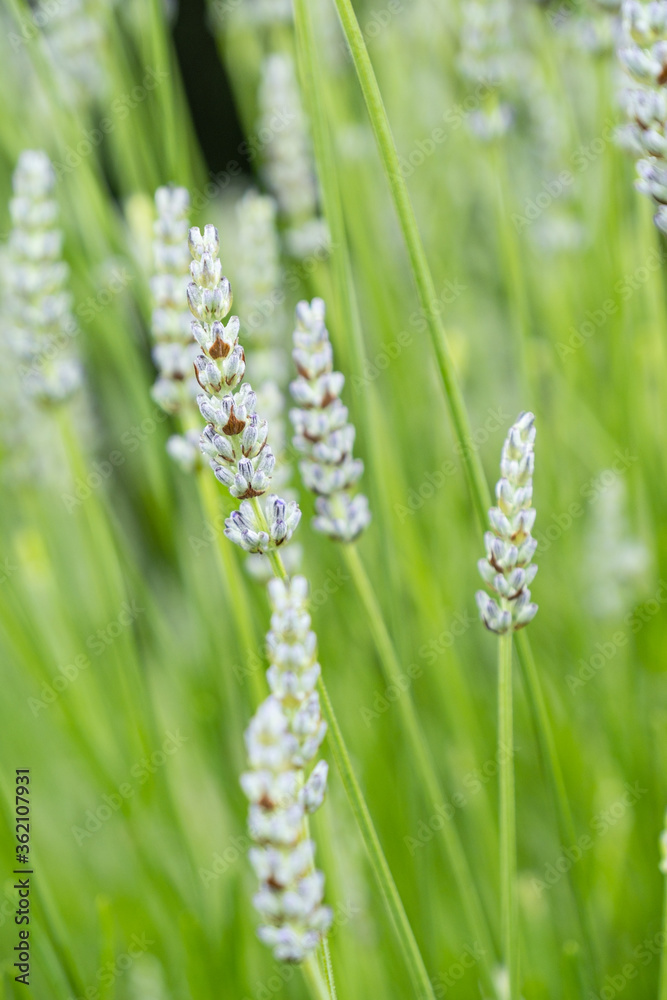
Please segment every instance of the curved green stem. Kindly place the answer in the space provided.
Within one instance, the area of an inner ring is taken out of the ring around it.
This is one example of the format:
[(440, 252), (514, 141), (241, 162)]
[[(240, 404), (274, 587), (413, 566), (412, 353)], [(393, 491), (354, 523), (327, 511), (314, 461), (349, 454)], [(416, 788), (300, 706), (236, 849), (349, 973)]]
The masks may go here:
[(337, 1000), (337, 992), (335, 982), (328, 938), (324, 937), (321, 942), (322, 964), (325, 978), (331, 1000)]
[[(99, 495), (95, 494), (86, 501), (84, 510), (89, 533), (96, 552), (101, 554), (104, 571), (101, 575), (103, 595), (113, 602), (127, 594), (124, 581), (127, 570), (122, 564), (118, 553), (117, 542), (105, 505)], [(136, 648), (134, 634), (130, 631), (127, 635), (127, 647), (130, 655), (119, 661), (119, 685), (128, 707), (128, 717), (133, 719), (140, 707), (147, 734), (142, 733), (137, 725), (137, 734), (143, 752), (150, 752), (151, 747), (157, 747), (160, 737), (157, 721), (147, 681), (140, 669), (140, 654)], [(57, 420), (72, 475), (84, 481), (87, 471), (80, 439), (74, 429), (72, 412), (69, 407), (61, 407), (57, 412)], [(197, 867), (187, 832), (178, 809), (166, 773), (161, 773), (158, 779), (161, 784), (164, 808), (171, 826), (181, 839), (193, 886), (198, 884), (195, 878)]]
[(332, 996), (321, 972), (315, 955), (312, 955), (303, 962), (301, 968), (313, 1000), (335, 1000), (335, 994)]
[[(355, 546), (347, 545), (342, 548), (345, 559), (367, 613), (373, 636), (387, 682), (403, 692), (397, 702), (407, 734), (417, 761), (418, 768), (428, 797), (434, 806), (446, 798), (436, 771), (410, 694), (403, 690), (401, 668), (378, 601), (371, 582)], [(452, 823), (445, 823), (442, 829), (444, 843), (454, 877), (464, 908), (470, 929), (477, 937), (486, 955), (483, 966), (487, 985), (492, 986), (488, 963), (493, 964), (496, 952), (491, 931), (478, 894), (472, 872), (456, 828)]]
[[(469, 448), (470, 425), (462, 394), (449, 351), (444, 327), (439, 315), (431, 306), (435, 299), (434, 286), (406, 184), (401, 172), (398, 156), (386, 111), (364, 40), (350, 0), (334, 0), (355, 67), (401, 228), (421, 306), (424, 310), (455, 434), (462, 455), (472, 502), (480, 527), (484, 527), (491, 498), (478, 452)], [(561, 830), (571, 827), (571, 811), (555, 746), (555, 741), (539, 676), (535, 670), (528, 638), (522, 631), (518, 637), (517, 647), (522, 670), (527, 680), (530, 710), (537, 731), (546, 765), (546, 773), (551, 789)], [(576, 884), (577, 875), (571, 875), (570, 881), (581, 927), (587, 942), (589, 964), (594, 974), (595, 958), (587, 928), (588, 922), (586, 909)]]
[[(308, 100), (324, 209), (336, 250), (332, 257), (332, 265), (341, 314), (351, 330), (349, 340), (358, 371), (363, 369), (363, 341), (352, 279), (352, 271), (346, 244), (345, 223), (324, 109), (323, 84), (317, 60), (316, 43), (308, 0), (295, 0), (295, 21), (304, 95)], [(493, 940), (457, 829), (452, 823), (444, 827), (443, 838), (447, 857), (464, 906), (469, 926), (482, 945), (488, 963), (493, 963), (495, 952)], [(400, 684), (401, 670), (398, 658), (372, 585), (355, 546), (343, 545), (343, 553), (367, 613), (387, 684)], [(405, 692), (399, 703), (403, 721), (415, 753), (427, 797), (435, 804), (445, 798), (410, 695)], [(373, 458), (377, 457), (381, 426), (376, 422), (369, 391), (362, 396), (367, 425), (374, 428), (370, 443), (375, 443)], [(483, 969), (487, 985), (491, 984), (490, 974), (485, 963)], [(380, 491), (379, 504), (385, 499), (385, 491)], [(386, 527), (385, 510), (381, 507), (381, 515)]]
[(169, 45), (163, 7), (158, 0), (149, 0), (151, 29), (149, 37), (155, 69), (163, 80), (163, 86), (158, 88), (157, 98), (162, 116), (163, 127), (161, 131), (165, 144), (164, 150), (168, 177), (174, 179), (178, 178), (189, 179), (190, 173), (187, 165), (187, 144), (179, 141), (179, 132), (176, 118), (175, 95), (175, 77), (176, 65)]
[(435, 353), (438, 370), (444, 386), (446, 399), (457, 438), (462, 445), (461, 453), (470, 490), (479, 518), (483, 521), (490, 503), (488, 489), (478, 451), (470, 448), (468, 442), (472, 439), (469, 420), (447, 341), (443, 324), (436, 306), (439, 302), (417, 225), (409, 193), (401, 170), (397, 151), (382, 97), (362, 33), (350, 0), (334, 0), (346, 39), (349, 46), (401, 228), (421, 306), (424, 312)]
[[(216, 537), (216, 556), (220, 571), (220, 576), (233, 612), (240, 639), (246, 650), (252, 650), (255, 639), (249, 616), (245, 584), (234, 553), (223, 535)], [(204, 468), (198, 477), (198, 489), (201, 503), (205, 514), (213, 525), (218, 515), (217, 508), (218, 499), (215, 482), (211, 476), (209, 468)], [(259, 671), (253, 671), (250, 675), (251, 695), (256, 708), (266, 696), (265, 686)]]
[(335, 760), (352, 809), (359, 827), (374, 874), (381, 890), (399, 942), (419, 996), (425, 1000), (434, 1000), (434, 991), (402, 902), (383, 851), (362, 791), (353, 770), (345, 742), (324, 681), (320, 678), (319, 685), (325, 714), (329, 728), (329, 736)]
[[(319, 684), (328, 725), (334, 757), (362, 836), (374, 873), (384, 897), (414, 982), (423, 998), (434, 1000), (433, 989), (415, 938), (389, 867), (383, 852), (362, 792), (352, 768), (348, 751), (324, 682), (320, 676)], [(287, 576), (281, 557), (277, 552), (273, 552), (272, 566), (277, 577), (285, 580)], [(254, 498), (253, 502), (260, 524), (265, 520), (260, 503)]]

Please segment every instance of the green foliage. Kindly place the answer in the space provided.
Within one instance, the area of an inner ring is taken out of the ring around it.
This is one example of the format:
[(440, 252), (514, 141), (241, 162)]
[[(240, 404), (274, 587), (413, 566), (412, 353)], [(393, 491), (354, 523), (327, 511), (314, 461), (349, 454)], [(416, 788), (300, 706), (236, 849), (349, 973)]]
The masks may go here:
[[(386, 179), (391, 137), (382, 132), (379, 154), (354, 67), (331, 0), (297, 4), (313, 23), (250, 24), (233, 1), (210, 4), (210, 21), (251, 150), (255, 184), (263, 184), (257, 101), (262, 58), (275, 50), (292, 52), (299, 66), (334, 250), (327, 260), (285, 258), (287, 305), (321, 294), (352, 420), (374, 519), (352, 556), (308, 528), (313, 502), (303, 493), (301, 537), (324, 678), (354, 767), (436, 996), (478, 998), (500, 956), (497, 704), (497, 639), (481, 626), (475, 604), (486, 482), (494, 483), (505, 432), (522, 409), (536, 414), (534, 498), (539, 571), (531, 591), (540, 608), (514, 659), (514, 750), (522, 995), (528, 1000), (627, 995), (649, 1000), (658, 990), (663, 912), (659, 841), (667, 795), (667, 696), (665, 692), (667, 357), (664, 244), (652, 224), (649, 204), (632, 190), (632, 162), (614, 144), (614, 56), (576, 50), (552, 8), (517, 3), (516, 59), (530, 65), (513, 92), (514, 126), (494, 142), (480, 142), (470, 131), (471, 114), (497, 97), (459, 72), (460, 8), (431, 0), (354, 3), (362, 39), (382, 94), (402, 176)], [(243, 793), (244, 730), (264, 688), (263, 641), (269, 615), (264, 589), (244, 572), (243, 557), (221, 534), (230, 499), (209, 473), (186, 477), (165, 454), (172, 423), (151, 401), (150, 294), (143, 262), (150, 254), (152, 198), (156, 185), (173, 182), (191, 189), (193, 224), (220, 228), (223, 269), (235, 286), (234, 206), (246, 183), (233, 144), (226, 162), (203, 165), (160, 0), (92, 4), (108, 91), (71, 106), (28, 3), (9, 0), (0, 12), (0, 196), (6, 206), (20, 150), (44, 149), (53, 160), (86, 384), (85, 411), (39, 409), (19, 450), (2, 402), (0, 520), (1, 790), (0, 996), (55, 1000), (205, 1000), (312, 996), (298, 968), (277, 965), (257, 939)], [(311, 824), (334, 918), (330, 951), (340, 998), (416, 996), (338, 772), (332, 765), (327, 800)], [(30, 987), (14, 983), (14, 771), (31, 769), (33, 878)], [(483, 956), (446, 845), (458, 841), (492, 938)], [(580, 4), (563, 4), (559, 15), (571, 28), (581, 16)], [(210, 129), (216, 129), (215, 86), (211, 82)]]

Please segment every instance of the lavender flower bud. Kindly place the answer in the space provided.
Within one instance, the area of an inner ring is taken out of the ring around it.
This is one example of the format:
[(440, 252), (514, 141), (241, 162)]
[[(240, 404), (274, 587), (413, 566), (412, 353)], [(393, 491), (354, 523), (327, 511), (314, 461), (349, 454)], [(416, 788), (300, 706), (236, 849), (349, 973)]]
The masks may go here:
[(322, 299), (315, 299), (310, 303), (303, 301), (297, 305), (293, 357), (299, 376), (290, 386), (291, 394), (298, 406), (289, 413), (296, 434), (292, 443), (304, 457), (299, 465), (304, 485), (318, 496), (313, 527), (336, 540), (350, 542), (358, 537), (370, 521), (369, 503), (363, 495), (352, 498), (348, 492), (363, 473), (363, 463), (352, 455), (355, 433), (354, 427), (347, 423), (347, 411), (339, 399), (344, 383), (344, 375), (333, 370), (333, 353), (325, 323), (325, 305)]
[(225, 522), (225, 536), (248, 552), (266, 553), (288, 542), (299, 523), (301, 515), (298, 505), (293, 501), (287, 502), (274, 495), (267, 497), (264, 507), (258, 512), (248, 500), (243, 501), (238, 511), (234, 511)]
[(24, 151), (19, 158), (13, 178), (14, 196), (10, 203), (10, 214), (13, 224), (2, 277), (5, 295), (5, 323), (8, 345), (21, 365), (20, 369), (29, 398), (45, 403), (60, 403), (74, 394), (81, 384), (81, 367), (72, 349), (72, 342), (79, 332), (71, 312), (71, 299), (64, 287), (68, 277), (68, 267), (60, 258), (63, 234), (55, 227), (59, 210), (54, 199), (55, 174), (48, 158), (44, 152)]
[[(189, 258), (185, 242), (188, 229), (189, 194), (185, 188), (165, 186), (155, 190), (155, 203), (157, 215), (153, 228), (154, 235), (153, 250), (154, 274), (150, 283), (153, 300), (151, 327), (154, 344), (152, 355), (158, 374), (152, 393), (154, 400), (169, 414), (180, 414), (184, 409), (192, 408), (198, 385), (193, 377), (193, 366), (197, 353), (187, 305), (186, 292)], [(170, 453), (184, 469), (190, 467), (190, 461), (181, 462), (185, 451), (179, 446), (172, 446)]]
[(530, 600), (529, 586), (537, 571), (537, 567), (529, 565), (537, 544), (530, 534), (535, 518), (535, 511), (531, 508), (534, 461), (533, 445), (535, 438), (534, 417), (532, 413), (522, 413), (510, 430), (503, 447), (501, 462), (501, 477), (495, 490), (499, 505), (488, 512), (492, 530), (485, 533), (486, 558), (479, 561), (478, 567), (483, 580), (496, 595), (497, 601), (482, 591), (475, 594), (481, 617), (488, 629), (499, 634), (520, 629), (531, 621), (538, 609)]
[(325, 794), (328, 768), (324, 760), (317, 763), (306, 780), (303, 769), (316, 754), (326, 731), (315, 686), (320, 671), (316, 659), (316, 642), (306, 605), (308, 584), (298, 576), (291, 581), (273, 580), (268, 589), (273, 610), (267, 648), (271, 664), (267, 675), (273, 693), (260, 706), (245, 734), (251, 770), (241, 776), (241, 785), (250, 802), (249, 832), (258, 844), (248, 855), (261, 884), (253, 902), (264, 922), (257, 931), (261, 940), (271, 947), (277, 960), (299, 962), (311, 953), (331, 925), (332, 911), (323, 905), (324, 876), (313, 867), (314, 844), (307, 836), (306, 816), (321, 806)]

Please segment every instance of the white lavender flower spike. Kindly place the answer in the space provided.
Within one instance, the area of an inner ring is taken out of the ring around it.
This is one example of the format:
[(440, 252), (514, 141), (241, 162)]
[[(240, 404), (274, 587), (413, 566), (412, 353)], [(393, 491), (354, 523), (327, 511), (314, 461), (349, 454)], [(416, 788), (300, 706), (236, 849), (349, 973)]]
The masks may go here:
[(300, 99), (294, 62), (287, 53), (276, 53), (268, 56), (262, 65), (262, 76), (259, 94), (261, 114), (260, 129), (270, 137), (267, 146), (266, 178), (268, 186), (278, 203), (281, 213), (288, 224), (287, 241), (288, 248), (293, 255), (304, 257), (329, 241), (326, 224), (318, 215), (318, 194), (306, 118)]
[(325, 322), (325, 302), (317, 297), (310, 303), (303, 301), (296, 306), (296, 327), (293, 338), (293, 358), (299, 377), (290, 386), (291, 394), (298, 407), (291, 410), (290, 416), (295, 432), (293, 444), (303, 457), (299, 466), (304, 484), (317, 495), (315, 529), (338, 541), (351, 542), (366, 528), (371, 518), (367, 498), (361, 494), (351, 495), (350, 491), (363, 472), (363, 463), (352, 455), (356, 428), (347, 422), (348, 411), (339, 398), (344, 385), (344, 376), (333, 369), (333, 352)]
[(19, 362), (19, 371), (28, 394), (44, 403), (59, 403), (72, 395), (81, 385), (81, 368), (72, 348), (78, 329), (71, 312), (71, 298), (65, 289), (69, 271), (61, 256), (62, 232), (57, 228), (58, 206), (54, 199), (55, 175), (47, 154), (37, 151), (25, 151), (20, 155), (13, 179), (13, 197), (10, 202), (10, 214), (13, 226), (10, 234), (8, 252), (3, 278), (8, 342)]
[[(152, 390), (153, 399), (168, 413), (174, 415), (185, 415), (194, 410), (198, 387), (193, 375), (193, 365), (199, 350), (192, 334), (186, 291), (190, 257), (186, 243), (188, 231), (189, 194), (186, 188), (165, 186), (157, 189), (155, 196), (157, 216), (154, 226), (153, 256), (154, 272), (150, 284), (153, 302), (151, 329), (153, 340), (152, 358), (159, 373)], [(185, 472), (192, 472), (202, 464), (198, 437), (192, 430), (184, 434), (171, 436), (167, 446), (168, 453)]]
[(59, 94), (63, 96), (68, 104), (84, 108), (107, 95), (109, 87), (109, 81), (105, 66), (106, 20), (107, 15), (103, 8), (112, 4), (96, 4), (86, 0), (68, 0), (64, 3), (53, 4), (48, 10), (47, 17), (42, 13), (46, 50), (51, 61), (58, 83)]
[(198, 350), (192, 334), (186, 292), (186, 287), (190, 258), (185, 241), (188, 233), (189, 194), (185, 188), (161, 187), (156, 191), (155, 198), (157, 217), (154, 227), (154, 275), (150, 283), (154, 303), (151, 326), (154, 343), (153, 358), (159, 374), (153, 389), (153, 396), (162, 408), (173, 414), (177, 413), (194, 398), (196, 387), (192, 378), (193, 363)]
[(518, 630), (530, 622), (538, 610), (537, 605), (531, 602), (529, 586), (537, 572), (537, 566), (530, 564), (538, 543), (530, 536), (536, 513), (532, 506), (532, 480), (534, 465), (535, 418), (531, 412), (521, 413), (510, 430), (503, 447), (501, 462), (501, 477), (496, 486), (498, 505), (489, 510), (491, 529), (485, 533), (486, 557), (478, 562), (479, 573), (495, 597), (491, 597), (484, 591), (477, 592), (476, 597), (482, 619), (489, 630), (499, 634)]
[(276, 327), (275, 318), (282, 319), (280, 307), (282, 296), (280, 288), (281, 275), (279, 239), (276, 225), (278, 206), (273, 198), (251, 189), (240, 199), (237, 209), (237, 247), (234, 284), (242, 305), (246, 328), (252, 340), (271, 341), (275, 336)]
[(657, 209), (654, 219), (656, 226), (667, 233), (667, 0), (654, 0), (648, 4), (637, 0), (625, 0), (622, 6), (623, 35), (618, 51), (619, 61), (634, 82), (624, 96), (625, 111), (628, 123), (618, 130), (618, 143), (638, 157), (636, 188), (653, 201)]
[(267, 442), (269, 424), (256, 413), (257, 396), (248, 383), (241, 384), (245, 373), (245, 353), (238, 340), (241, 325), (237, 316), (223, 323), (232, 305), (231, 285), (220, 269), (218, 233), (214, 226), (206, 225), (203, 236), (198, 228), (190, 229), (188, 241), (193, 259), (190, 265), (191, 281), (187, 288), (187, 298), (193, 318), (191, 324), (192, 332), (202, 352), (196, 356), (194, 366), (196, 378), (203, 392), (196, 397), (200, 411), (207, 424), (200, 438), (200, 446), (216, 477), (242, 505), (226, 520), (225, 535), (247, 552), (266, 554), (287, 543), (300, 520), (299, 506), (274, 494), (266, 496), (272, 480), (275, 458)]
[(317, 753), (326, 732), (315, 687), (320, 671), (316, 659), (316, 642), (306, 604), (308, 588), (305, 578), (297, 577), (287, 581), (273, 580), (268, 587), (273, 613), (266, 644), (271, 663), (267, 676), (272, 693), (260, 706), (245, 734), (250, 768), (241, 778), (241, 785), (250, 803), (248, 828), (257, 845), (248, 855), (261, 884), (253, 902), (263, 921), (257, 934), (271, 948), (277, 960), (300, 963), (316, 948), (331, 925), (332, 911), (323, 904), (324, 876), (314, 868), (314, 844), (308, 837), (307, 816), (321, 806), (326, 791), (327, 763), (319, 760), (307, 778), (304, 769)]
[[(261, 883), (253, 901), (263, 920), (258, 933), (280, 961), (301, 962), (316, 948), (332, 922), (331, 909), (322, 905), (324, 878), (313, 866), (314, 847), (308, 836), (307, 815), (319, 807), (325, 794), (327, 767), (323, 762), (316, 764), (309, 778), (304, 771), (316, 755), (326, 732), (316, 687), (320, 672), (316, 657), (316, 642), (307, 608), (307, 582), (300, 578), (272, 581), (268, 588), (273, 611), (267, 646), (270, 663), (267, 677), (272, 694), (261, 705), (245, 733), (250, 769), (241, 776), (241, 785), (250, 802), (248, 829), (257, 846), (249, 856)], [(245, 353), (238, 341), (240, 326), (237, 316), (224, 322), (232, 304), (231, 286), (220, 270), (218, 230), (206, 226), (203, 235), (196, 227), (189, 232), (191, 282), (187, 290), (193, 334), (202, 352), (195, 359), (195, 375), (203, 391), (196, 400), (206, 423), (199, 444), (217, 479), (242, 503), (225, 522), (225, 535), (248, 553), (271, 556), (275, 566), (281, 564), (274, 551), (288, 542), (302, 517), (298, 505), (269, 492), (275, 460), (268, 443), (268, 422), (257, 414), (257, 394), (244, 382)]]

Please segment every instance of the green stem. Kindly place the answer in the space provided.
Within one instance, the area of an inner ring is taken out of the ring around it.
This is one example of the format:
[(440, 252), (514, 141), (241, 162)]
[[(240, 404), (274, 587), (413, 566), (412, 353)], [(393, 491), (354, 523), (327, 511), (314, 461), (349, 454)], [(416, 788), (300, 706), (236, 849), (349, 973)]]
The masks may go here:
[(471, 493), (480, 521), (484, 521), (490, 502), (488, 489), (478, 451), (469, 447), (471, 428), (441, 319), (436, 306), (439, 302), (417, 225), (411, 200), (400, 167), (398, 155), (380, 90), (373, 69), (363, 36), (350, 0), (334, 0), (356, 70), (403, 235), (420, 303), (425, 316), (435, 352), (437, 365), (444, 387), (447, 404), (463, 458), (465, 471)]
[(663, 909), (663, 923), (662, 927), (663, 933), (663, 944), (661, 954), (660, 962), (659, 985), (658, 1000), (667, 1000), (667, 879), (666, 881)]
[[(577, 843), (577, 837), (564, 778), (560, 764), (553, 730), (542, 685), (527, 635), (523, 630), (516, 635), (517, 652), (525, 684), (543, 764), (556, 808), (557, 821), (561, 840), (569, 845)], [(589, 909), (587, 888), (583, 881), (583, 868), (573, 865), (570, 870), (569, 881), (578, 916), (582, 937), (588, 954), (589, 974), (593, 982), (597, 981), (598, 957), (596, 941)]]
[[(337, 996), (329, 947), (327, 939), (323, 938), (321, 944), (322, 957), (325, 974), (324, 979), (316, 962), (312, 957), (303, 966), (304, 974), (315, 1000), (337, 1000)], [(237, 621), (245, 623), (244, 634), (245, 641), (249, 649), (250, 633), (245, 610), (241, 605), (244, 599), (238, 586), (238, 570), (229, 548), (223, 540), (217, 547), (222, 576), (234, 600), (235, 612)], [(216, 500), (214, 492), (209, 488), (210, 478), (199, 476), (200, 496), (207, 514), (214, 521), (216, 514), (215, 508)], [(287, 574), (280, 554), (273, 550), (268, 556), (275, 576), (280, 579), (287, 579)], [(262, 681), (253, 674), (253, 682), (255, 697), (258, 703), (264, 695)], [(253, 504), (261, 525), (268, 530), (268, 526), (260, 503), (255, 497)]]
[[(452, 823), (445, 823), (442, 829), (444, 843), (456, 884), (463, 904), (470, 930), (479, 940), (485, 954), (484, 969), (487, 985), (491, 986), (491, 978), (487, 963), (493, 964), (496, 951), (491, 932), (475, 884), (474, 878), (456, 828)], [(400, 664), (390, 636), (388, 632), (378, 600), (356, 547), (352, 545), (344, 545), (343, 552), (346, 562), (367, 613), (372, 633), (388, 684), (402, 690), (402, 676)], [(397, 702), (401, 716), (415, 755), (418, 767), (428, 797), (434, 807), (447, 799), (435, 769), (410, 693), (405, 690)]]
[[(350, 0), (334, 0), (345, 37), (349, 46), (401, 228), (421, 306), (424, 310), (455, 434), (462, 455), (473, 506), (480, 526), (484, 526), (491, 499), (478, 451), (469, 447), (470, 424), (447, 343), (444, 327), (439, 315), (430, 305), (436, 300), (434, 285), (405, 182), (401, 172), (397, 152), (383, 101), (363, 37)], [(571, 813), (560, 766), (555, 749), (555, 741), (539, 677), (534, 669), (528, 637), (520, 633), (518, 645), (519, 660), (528, 682), (529, 705), (547, 765), (547, 773), (561, 828), (571, 825)], [(588, 924), (585, 906), (575, 885), (577, 876), (571, 876), (570, 880), (582, 930)], [(590, 969), (595, 969), (595, 955), (588, 941)]]
[[(128, 707), (128, 718), (135, 718), (138, 741), (144, 753), (157, 746), (160, 736), (147, 677), (140, 669), (140, 656), (135, 644), (134, 634), (130, 632), (127, 639), (127, 655), (119, 660), (119, 685)], [(105, 571), (100, 575), (104, 581), (105, 595), (113, 603), (126, 595), (124, 581), (129, 569), (121, 564), (113, 531), (102, 499), (96, 494), (85, 501), (85, 516), (91, 539), (91, 548), (100, 558)], [(80, 439), (74, 431), (71, 407), (60, 407), (56, 415), (73, 478), (85, 479), (86, 467)], [(163, 803), (171, 828), (178, 832), (190, 870), (192, 886), (197, 884), (195, 877), (197, 868), (187, 832), (175, 803), (166, 772), (159, 775), (163, 796)], [(139, 720), (142, 712), (147, 736), (140, 731)], [(134, 567), (130, 567), (134, 576)]]
[[(273, 572), (276, 577), (284, 580), (289, 578), (281, 556), (277, 550), (273, 549), (268, 552), (267, 555)], [(262, 507), (257, 496), (252, 501), (252, 502), (259, 524), (264, 531), (269, 535), (269, 527)]]
[(150, 36), (152, 55), (156, 70), (164, 72), (166, 76), (162, 87), (158, 88), (157, 98), (161, 107), (163, 121), (161, 132), (165, 145), (164, 149), (167, 175), (171, 179), (182, 178), (184, 183), (189, 179), (190, 173), (185, 150), (186, 143), (180, 143), (175, 103), (175, 82), (176, 64), (169, 45), (163, 5), (157, 0), (149, 0), (151, 23), (152, 21)]
[(321, 959), (325, 978), (331, 1000), (337, 1000), (337, 993), (334, 976), (328, 937), (323, 937), (321, 944)]
[[(319, 949), (320, 955), (320, 965), (315, 961), (315, 966), (326, 990), (325, 995), (328, 1000), (336, 1000), (336, 991), (333, 970), (327, 937), (323, 936), (320, 941)], [(303, 831), (303, 838), (306, 842), (311, 840), (310, 824), (308, 815), (305, 814), (302, 827)], [(305, 773), (301, 769), (300, 776), (300, 787), (303, 787), (305, 779)], [(311, 856), (310, 872), (314, 874), (315, 868), (314, 859)]]
[[(306, 964), (310, 969), (309, 962), (317, 974), (317, 981), (313, 978), (309, 980), (311, 987), (316, 986), (320, 993), (314, 994), (323, 996), (328, 1000), (336, 1000), (337, 996), (330, 952), (327, 938), (323, 937), (321, 943), (322, 959), (325, 972), (325, 982), (322, 978), (319, 968), (315, 960), (311, 959)], [(269, 553), (270, 562), (275, 576), (279, 579), (287, 580), (288, 576), (280, 554), (275, 550)], [(254, 497), (253, 504), (259, 521), (266, 530), (268, 527), (263, 510), (258, 499)], [(308, 823), (306, 819), (306, 827), (308, 830)]]
[[(253, 649), (255, 638), (251, 623), (245, 584), (234, 553), (223, 535), (216, 535), (216, 556), (220, 572), (219, 574), (226, 591), (226, 596), (231, 605), (242, 646), (248, 651)], [(200, 499), (205, 514), (213, 526), (218, 515), (218, 490), (208, 468), (203, 468), (198, 477), (198, 488)], [(256, 708), (266, 697), (266, 689), (259, 671), (253, 670), (250, 675), (251, 697)]]
[(315, 956), (313, 954), (303, 962), (301, 967), (307, 984), (313, 1000), (335, 1000), (335, 995), (331, 994), (327, 984), (322, 975)]
[[(295, 30), (302, 91), (310, 121), (322, 206), (331, 237), (332, 252), (329, 259), (333, 289), (331, 297), (337, 308), (339, 333), (351, 358), (351, 364), (359, 374), (364, 371), (365, 355), (364, 339), (347, 239), (347, 233), (331, 131), (334, 122), (326, 109), (326, 94), (321, 63), (308, 0), (294, 0)], [(374, 387), (369, 383), (359, 397), (363, 424), (369, 429), (366, 438), (373, 475), (369, 476), (369, 483), (382, 482), (387, 471), (387, 459), (391, 449), (386, 424), (379, 411)], [(371, 498), (379, 532), (385, 537), (391, 530), (391, 504), (389, 491), (384, 488), (376, 491)], [(390, 574), (397, 588), (399, 581), (398, 561), (390, 556), (392, 546), (386, 546), (385, 571)]]
[(499, 643), (498, 695), (498, 747), (500, 799), (500, 864), (501, 886), (501, 925), (503, 960), (509, 974), (509, 987), (508, 1000), (520, 1000), (518, 919), (516, 836), (513, 721), (512, 688), (512, 631), (500, 636)]
[[(348, 751), (324, 682), (321, 677), (319, 683), (333, 747), (334, 757), (362, 836), (374, 873), (384, 897), (414, 982), (423, 1000), (434, 1000), (433, 989), (416, 941), (389, 867), (383, 852), (362, 792), (352, 768)], [(286, 580), (287, 574), (279, 554), (274, 551), (272, 564), (276, 577)], [(252, 501), (261, 525), (266, 523), (260, 502), (256, 498)]]
[(319, 685), (325, 714), (329, 727), (328, 731), (334, 757), (354, 814), (359, 827), (374, 874), (381, 890), (396, 933), (420, 1000), (434, 1000), (434, 991), (402, 902), (380, 843), (363, 794), (353, 770), (345, 743), (324, 680), (320, 677)]
[[(324, 209), (336, 249), (332, 261), (341, 314), (344, 318), (344, 326), (351, 329), (351, 347), (358, 370), (363, 368), (363, 340), (353, 288), (351, 268), (346, 242), (344, 218), (327, 125), (327, 117), (323, 109), (323, 86), (320, 75), (310, 9), (307, 0), (295, 0), (296, 31), (305, 96), (310, 102), (310, 114)], [(343, 545), (343, 553), (367, 612), (387, 684), (401, 685), (401, 668), (376, 595), (355, 546)], [(492, 962), (495, 951), (491, 934), (456, 827), (447, 825), (443, 834), (446, 851), (471, 929), (482, 945), (488, 962)], [(400, 701), (400, 709), (405, 727), (412, 742), (427, 795), (434, 805), (444, 800), (444, 795), (410, 695), (405, 692)], [(370, 399), (371, 394), (368, 390), (363, 396), (367, 425), (375, 428), (370, 443), (379, 440), (378, 429)], [(491, 983), (487, 968), (483, 965), (487, 986)]]

